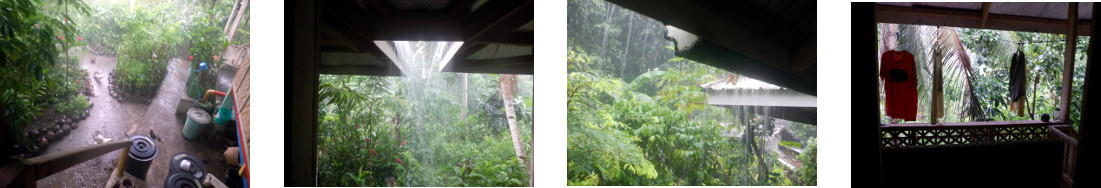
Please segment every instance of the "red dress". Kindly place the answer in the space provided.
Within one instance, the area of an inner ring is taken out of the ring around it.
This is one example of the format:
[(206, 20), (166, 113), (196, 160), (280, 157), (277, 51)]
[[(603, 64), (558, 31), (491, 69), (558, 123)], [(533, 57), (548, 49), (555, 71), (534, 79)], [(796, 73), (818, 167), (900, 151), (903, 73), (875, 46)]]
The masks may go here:
[(880, 69), (880, 77), (885, 83), (884, 89), (886, 100), (886, 115), (894, 118), (899, 118), (908, 121), (915, 121), (917, 110), (917, 80), (913, 55), (905, 51), (895, 51), (891, 50), (882, 54)]

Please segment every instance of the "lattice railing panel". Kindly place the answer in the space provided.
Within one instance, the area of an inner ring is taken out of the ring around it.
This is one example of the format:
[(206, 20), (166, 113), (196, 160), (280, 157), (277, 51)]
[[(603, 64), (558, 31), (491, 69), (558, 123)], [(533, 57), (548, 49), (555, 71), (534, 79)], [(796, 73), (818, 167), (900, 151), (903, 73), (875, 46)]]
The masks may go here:
[(893, 125), (881, 127), (881, 134), (882, 148), (906, 148), (939, 147), (1012, 143), (1043, 141), (1055, 139), (1048, 131), (1046, 124), (1017, 124), (1009, 123), (1002, 125), (986, 123), (978, 125), (970, 125), (966, 123), (958, 123), (950, 126), (943, 126), (922, 124), (906, 125)]

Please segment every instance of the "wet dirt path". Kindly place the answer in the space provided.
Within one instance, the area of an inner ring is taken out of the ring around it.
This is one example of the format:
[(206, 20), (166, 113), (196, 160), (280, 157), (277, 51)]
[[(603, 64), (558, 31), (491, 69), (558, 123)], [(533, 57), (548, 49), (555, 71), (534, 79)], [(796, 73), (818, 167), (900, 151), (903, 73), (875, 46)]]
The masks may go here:
[[(89, 57), (83, 59), (81, 65), (87, 69), (92, 77), (98, 70), (102, 77), (93, 84), (95, 96), (89, 98), (94, 104), (89, 118), (79, 123), (79, 127), (68, 136), (52, 144), (46, 154), (95, 144), (92, 137), (95, 130), (102, 132), (103, 136), (114, 140), (125, 139), (132, 133), (148, 135), (151, 130), (161, 139), (155, 141), (158, 151), (147, 172), (145, 182), (150, 187), (162, 187), (164, 180), (168, 175), (170, 159), (177, 153), (188, 153), (201, 159), (207, 173), (211, 173), (225, 183), (227, 165), (223, 162), (226, 158), (221, 154), (226, 150), (219, 139), (205, 136), (196, 141), (186, 140), (182, 134), (183, 123), (187, 117), (175, 114), (177, 104), (185, 88), (186, 75), (183, 71), (188, 70), (189, 63), (180, 59), (172, 59), (166, 70), (166, 75), (150, 104), (146, 105), (129, 102), (121, 102), (108, 96), (108, 76), (115, 66), (115, 58), (96, 56), (96, 63), (92, 64)], [(105, 187), (108, 176), (117, 164), (120, 152), (116, 151), (90, 160), (38, 181), (38, 185), (42, 187)], [(216, 126), (208, 125), (208, 130)]]
[[(122, 103), (110, 97), (107, 90), (109, 73), (113, 71), (116, 65), (116, 59), (112, 57), (89, 55), (81, 59), (80, 66), (88, 71), (88, 75), (94, 79), (94, 74), (98, 71), (102, 78), (93, 81), (93, 96), (87, 97), (93, 104), (87, 119), (78, 123), (78, 127), (62, 139), (51, 144), (46, 151), (45, 154), (97, 144), (93, 139), (93, 132), (98, 129), (104, 137), (114, 140), (125, 139), (125, 134), (132, 126), (141, 122), (149, 105), (133, 103)], [(112, 152), (97, 158), (89, 160), (53, 175), (40, 180), (37, 184), (41, 187), (103, 187), (106, 182), (106, 178), (110, 172), (117, 164), (120, 152)], [(93, 56), (96, 61), (92, 63)]]

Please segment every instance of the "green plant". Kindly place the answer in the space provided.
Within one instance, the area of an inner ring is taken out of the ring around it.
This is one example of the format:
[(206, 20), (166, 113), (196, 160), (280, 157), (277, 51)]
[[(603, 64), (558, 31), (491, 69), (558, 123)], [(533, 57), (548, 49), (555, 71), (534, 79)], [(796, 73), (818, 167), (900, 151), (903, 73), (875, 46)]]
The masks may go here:
[(29, 151), (34, 146), (23, 136), (23, 132), (41, 113), (41, 106), (51, 101), (53, 87), (70, 80), (49, 76), (60, 62), (65, 62), (72, 59), (65, 52), (80, 43), (73, 40), (76, 33), (72, 15), (79, 14), (87, 14), (87, 8), (81, 0), (65, 0), (44, 2), (27, 0), (0, 1), (0, 36), (0, 101), (0, 110), (3, 114), (5, 122), (1, 122), (11, 135), (3, 135), (3, 139), (11, 139), (16, 145), (15, 150), (1, 149), (5, 151)]
[(71, 115), (76, 115), (85, 112), (89, 108), (89, 104), (87, 98), (82, 95), (76, 95), (68, 100), (62, 102), (57, 105), (57, 109), (60, 114)]
[[(482, 100), (496, 94), (496, 75), (470, 75), (470, 112), (464, 121), (459, 113), (462, 109), (459, 98), (454, 95), (459, 75), (436, 75), (426, 79), (391, 77), (341, 76), (322, 75), (320, 80), (319, 129), (319, 185), (327, 186), (526, 186), (527, 176), (524, 167), (516, 159), (508, 131), (497, 131), (496, 119), (504, 119), (500, 109), (494, 109), (489, 103), (502, 103), (498, 97), (495, 101)], [(531, 106), (524, 99), (517, 99), (515, 104), (524, 140), (531, 140)], [(521, 87), (520, 96), (530, 96), (530, 87)], [(518, 85), (525, 85), (524, 80)]]

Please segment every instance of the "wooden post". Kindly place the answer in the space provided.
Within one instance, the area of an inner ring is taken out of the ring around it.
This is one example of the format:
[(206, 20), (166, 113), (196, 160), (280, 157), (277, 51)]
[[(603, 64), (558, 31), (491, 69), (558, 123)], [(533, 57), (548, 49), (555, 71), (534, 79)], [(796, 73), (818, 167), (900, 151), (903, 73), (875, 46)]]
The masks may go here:
[(291, 39), (289, 51), (290, 57), (286, 58), (291, 60), (287, 80), (291, 83), (290, 88), (286, 90), (289, 101), (290, 108), (285, 108), (290, 119), (284, 129), (284, 145), (286, 149), (284, 153), (284, 186), (317, 186), (317, 164), (318, 96), (320, 53), (317, 41), (318, 33), (319, 11), (318, 2), (310, 0), (293, 0), (285, 13), (288, 18), (287, 26)]
[(1069, 105), (1071, 98), (1075, 55), (1076, 47), (1077, 25), (1078, 15), (1077, 13), (1078, 7), (1076, 2), (1070, 2), (1068, 5), (1068, 16), (1067, 23), (1066, 46), (1064, 50), (1064, 62), (1062, 78), (1061, 100), (1059, 104), (1060, 112), (1058, 116), (1063, 122), (1069, 122), (1069, 115), (1071, 110)]
[(881, 157), (880, 148), (881, 144), (878, 87), (879, 86), (878, 65), (877, 43), (875, 15), (875, 3), (852, 3), (852, 16), (853, 30), (852, 34), (853, 44), (852, 57), (853, 99), (867, 100), (853, 103), (852, 124), (852, 133), (853, 153), (873, 153), (869, 155), (853, 154), (852, 161), (867, 161), (867, 165), (858, 165), (853, 167), (852, 172), (861, 172), (862, 181), (853, 181), (854, 185), (859, 183), (868, 184), (878, 187), (882, 182)]

